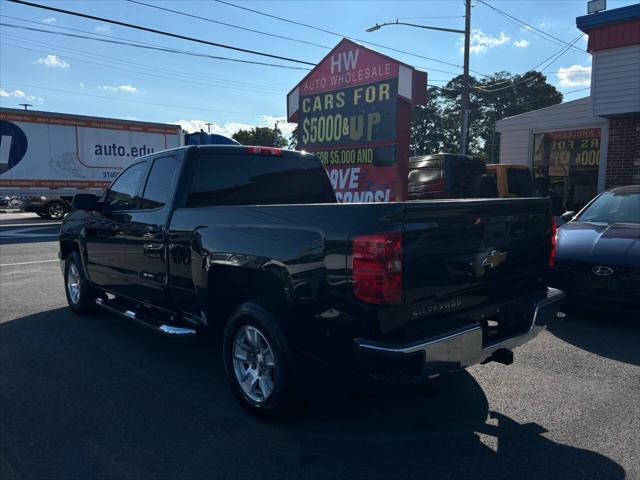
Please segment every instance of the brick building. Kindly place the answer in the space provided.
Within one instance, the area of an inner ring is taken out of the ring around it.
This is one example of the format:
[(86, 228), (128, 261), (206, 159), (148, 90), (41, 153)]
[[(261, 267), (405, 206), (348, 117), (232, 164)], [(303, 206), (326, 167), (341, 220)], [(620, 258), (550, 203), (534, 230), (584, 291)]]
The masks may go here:
[(551, 195), (556, 211), (577, 209), (602, 190), (622, 185), (640, 184), (640, 4), (636, 4), (576, 18), (577, 27), (590, 37), (587, 48), (592, 57), (591, 85), (589, 96), (498, 121), (495, 130), (500, 133), (500, 162), (530, 165), (540, 190)]

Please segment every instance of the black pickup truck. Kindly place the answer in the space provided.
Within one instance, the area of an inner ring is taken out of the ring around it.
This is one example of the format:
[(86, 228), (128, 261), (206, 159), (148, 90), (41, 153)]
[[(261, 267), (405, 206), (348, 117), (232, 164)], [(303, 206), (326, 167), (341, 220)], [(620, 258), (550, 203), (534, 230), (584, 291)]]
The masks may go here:
[(385, 382), (411, 383), (481, 362), (511, 363), (513, 348), (527, 342), (557, 318), (561, 291), (547, 288), (547, 274), (553, 261), (555, 229), (547, 199), (440, 200), (394, 203), (338, 204), (321, 162), (310, 154), (263, 147), (227, 146), (189, 146), (142, 157), (125, 169), (100, 198), (85, 194), (74, 197), (75, 211), (65, 218), (60, 232), (60, 256), (69, 307), (81, 315), (98, 306), (138, 321), (168, 335), (187, 336), (207, 327), (219, 335), (229, 383), (241, 404), (255, 412), (274, 413), (285, 408), (309, 362), (323, 362), (331, 373), (346, 369)]

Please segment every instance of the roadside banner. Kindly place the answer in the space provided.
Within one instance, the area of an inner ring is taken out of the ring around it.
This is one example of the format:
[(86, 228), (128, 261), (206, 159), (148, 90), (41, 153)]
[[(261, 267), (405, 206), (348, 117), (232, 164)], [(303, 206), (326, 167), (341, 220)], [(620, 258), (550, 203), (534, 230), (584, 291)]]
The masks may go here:
[(412, 67), (344, 38), (287, 96), (288, 120), (298, 124), (298, 149), (315, 153), (324, 164), (339, 202), (374, 202), (402, 200), (406, 198), (408, 166), (411, 104), (424, 102), (426, 98), (426, 73), (417, 71)]

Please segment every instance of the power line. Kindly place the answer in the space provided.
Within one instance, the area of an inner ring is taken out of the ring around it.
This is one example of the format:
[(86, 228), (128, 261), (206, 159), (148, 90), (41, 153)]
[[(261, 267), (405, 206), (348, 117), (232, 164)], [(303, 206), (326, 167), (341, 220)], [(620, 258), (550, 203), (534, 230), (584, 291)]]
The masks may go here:
[(68, 94), (77, 95), (108, 100), (111, 101), (115, 101), (140, 104), (188, 110), (195, 110), (220, 113), (229, 113), (243, 115), (259, 116), (263, 114), (253, 112), (235, 111), (212, 109), (182, 105), (174, 105), (164, 104), (119, 98), (92, 94), (48, 87), (30, 84), (21, 83), (3, 80), (2, 84), (11, 84), (22, 87), (28, 87), (57, 92)]
[[(504, 17), (517, 24), (520, 26), (524, 26), (527, 30), (536, 35), (548, 41), (552, 41), (549, 39), (553, 39), (552, 43), (567, 46), (569, 43), (542, 30), (533, 26), (528, 23), (513, 16), (504, 11), (497, 8), (487, 2), (483, 0), (475, 0), (480, 3), (497, 12)], [(572, 46), (570, 47), (581, 53), (589, 53)]]
[[(2, 37), (19, 42), (19, 45), (12, 44), (5, 41), (1, 44), (43, 53), (50, 53), (52, 48), (61, 53), (66, 58), (70, 58), (89, 63), (94, 63), (78, 57), (71, 56), (68, 52), (95, 59), (99, 59), (104, 58), (106, 61), (115, 63), (116, 65), (106, 65), (101, 63), (95, 62), (95, 64), (111, 68), (122, 69), (116, 64), (121, 64), (127, 67), (144, 69), (154, 74), (161, 73), (173, 76), (173, 78), (182, 80), (189, 79), (197, 80), (199, 84), (219, 86), (226, 86), (240, 87), (246, 91), (249, 87), (253, 91), (262, 91), (266, 93), (284, 93), (276, 87), (245, 82), (239, 82), (216, 77), (194, 74), (187, 74), (174, 70), (145, 64), (141, 64), (102, 55), (95, 55), (85, 51), (61, 47), (57, 45), (35, 42), (26, 38), (4, 34), (3, 32)], [(31, 49), (24, 46), (25, 44), (39, 46), (47, 49)], [(122, 68), (124, 70), (130, 70)]]
[(577, 37), (569, 44), (568, 44), (559, 51), (548, 57), (537, 64), (528, 70), (533, 73), (531, 75), (525, 78), (511, 84), (507, 86), (495, 89), (487, 89), (480, 87), (472, 87), (475, 89), (487, 93), (493, 93), (499, 91), (501, 91), (526, 82), (532, 79), (535, 75), (535, 70), (542, 65), (546, 64), (543, 70), (549, 67), (563, 55), (578, 41), (586, 34), (583, 33)]
[(135, 0), (125, 0), (131, 3), (137, 4), (187, 17), (193, 18), (241, 30), (277, 38), (300, 43), (327, 49), (331, 49), (332, 47), (290, 37), (275, 34), (236, 25), (189, 13), (175, 10)]
[(566, 95), (582, 91), (586, 90), (590, 90), (592, 88), (590, 87), (585, 87), (583, 88), (566, 92), (560, 92), (564, 95)]
[(20, 42), (45, 47), (49, 49), (52, 47), (59, 51), (63, 51), (65, 55), (69, 55), (65, 52), (68, 51), (92, 58), (104, 59), (112, 62), (159, 72), (166, 73), (182, 77), (204, 80), (209, 82), (256, 88), (267, 90), (276, 90), (280, 91), (280, 87), (228, 79), (203, 75), (199, 75), (195, 73), (186, 73), (182, 71), (165, 68), (155, 65), (151, 65), (143, 64), (101, 54), (94, 53), (49, 43), (40, 42), (26, 38), (12, 35), (2, 32), (1, 36)]
[(457, 76), (462, 75), (458, 72), (453, 72), (445, 70), (442, 70), (434, 68), (416, 65), (414, 65), (415, 68), (430, 72), (435, 72), (454, 75), (455, 76)]
[[(247, 7), (246, 7), (222, 0), (213, 0), (215, 2), (260, 15), (288, 23), (308, 28), (338, 37), (345, 38), (369, 45), (409, 55), (442, 64), (448, 65), (462, 69), (460, 65), (407, 51), (394, 48), (361, 39), (322, 28), (309, 24), (274, 15)], [(485, 76), (481, 72), (474, 71), (472, 72)]]
[[(188, 50), (170, 48), (157, 44), (128, 39), (129, 38), (112, 35), (106, 35), (75, 28), (58, 25), (49, 25), (49, 27), (86, 34), (91, 36), (76, 36), (80, 38), (111, 43), (113, 39), (124, 41), (116, 43), (128, 46), (132, 46), (141, 48), (152, 47), (151, 49), (172, 53), (177, 53), (199, 57), (203, 57), (220, 60), (282, 68), (287, 69), (308, 71), (309, 68), (269, 63), (204, 54)], [(8, 24), (4, 25), (19, 28), (57, 35), (62, 35), (58, 32), (37, 28), (29, 28), (22, 26)], [(0, 17), (38, 25), (40, 26), (41, 22), (29, 20), (23, 18), (0, 14)]]
[(83, 35), (60, 32), (37, 28), (0, 22), (0, 26), (20, 29), (70, 37), (90, 40), (113, 44), (123, 45), (146, 49), (186, 55), (204, 58), (208, 58), (217, 60), (230, 61), (240, 63), (289, 69), (296, 70), (303, 70), (308, 71), (309, 69), (299, 67), (248, 60), (238, 59), (207, 54), (165, 47), (139, 42), (113, 40), (105, 38), (99, 38)]
[[(162, 71), (151, 69), (144, 71), (96, 62), (81, 58), (65, 53), (64, 56), (78, 62), (96, 65), (117, 70), (130, 72), (142, 75), (150, 76), (154, 78), (162, 78), (195, 85), (221, 87), (227, 90), (235, 90), (245, 92), (259, 92), (263, 94), (279, 95), (283, 95), (285, 92), (278, 91), (262, 90), (258, 88), (254, 88), (249, 86), (234, 86), (211, 82), (192, 80), (185, 78), (175, 76), (161, 75)], [(50, 53), (50, 50), (36, 49), (27, 47), (23, 45), (17, 45), (4, 41), (3, 45), (25, 50), (46, 53)], [(141, 64), (140, 67), (145, 68)], [(25, 41), (23, 38), (21, 41)]]
[(396, 18), (399, 20), (420, 19), (447, 19), (460, 18), (464, 18), (464, 15), (455, 15), (453, 16), (422, 16), (406, 17), (402, 17)]
[(187, 36), (133, 24), (72, 11), (49, 6), (42, 5), (22, 0), (6, 0), (10, 2), (32, 7), (74, 16), (116, 25), (174, 38), (236, 51), (271, 58), (307, 65), (315, 66), (314, 63), (283, 56), (238, 47)]

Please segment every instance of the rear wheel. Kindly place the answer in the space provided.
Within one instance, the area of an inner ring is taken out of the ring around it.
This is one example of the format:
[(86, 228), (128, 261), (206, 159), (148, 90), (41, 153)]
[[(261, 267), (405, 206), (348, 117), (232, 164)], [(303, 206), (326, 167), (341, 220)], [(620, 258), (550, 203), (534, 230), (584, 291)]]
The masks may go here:
[(81, 314), (91, 313), (95, 308), (95, 302), (96, 296), (95, 291), (90, 285), (86, 277), (83, 272), (79, 254), (77, 252), (73, 252), (67, 256), (65, 263), (65, 291), (68, 304), (70, 308), (74, 313)]
[(223, 344), (223, 353), (226, 373), (234, 394), (242, 405), (253, 414), (272, 417), (285, 413), (292, 397), (293, 377), (292, 354), (283, 332), (274, 315), (261, 304), (250, 302), (241, 306), (232, 316), (225, 328)]
[(60, 202), (50, 202), (47, 206), (45, 210), (46, 212), (46, 216), (51, 219), (61, 219), (66, 214), (64, 205)]

